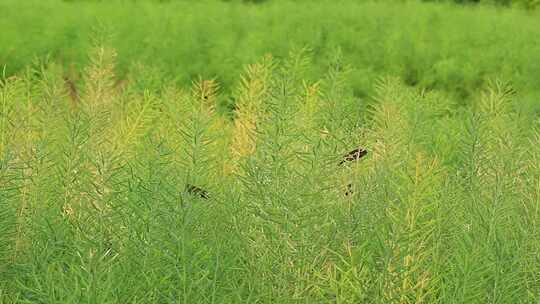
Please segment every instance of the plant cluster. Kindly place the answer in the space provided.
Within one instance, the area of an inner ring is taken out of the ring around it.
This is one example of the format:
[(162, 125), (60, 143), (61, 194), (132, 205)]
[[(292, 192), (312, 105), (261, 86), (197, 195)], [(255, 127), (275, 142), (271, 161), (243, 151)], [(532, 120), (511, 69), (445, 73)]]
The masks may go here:
[[(215, 110), (221, 89), (216, 80), (201, 78), (182, 90), (173, 83), (162, 82), (159, 90), (144, 89), (145, 85), (156, 81), (153, 74), (143, 68), (122, 84), (115, 74), (116, 50), (96, 43), (78, 84), (66, 79), (66, 67), (52, 62), (39, 63), (14, 76), (3, 77), (0, 83), (0, 303), (535, 303), (539, 301), (540, 279), (540, 138), (538, 118), (519, 112), (519, 96), (505, 83), (493, 81), (468, 106), (458, 108), (446, 94), (413, 88), (394, 77), (381, 78), (373, 86), (375, 103), (356, 97), (348, 79), (351, 72), (339, 51), (334, 51), (323, 78), (313, 81), (308, 77), (315, 55), (301, 48), (280, 60), (268, 55), (246, 68), (232, 92), (235, 107), (232, 119)], [(354, 156), (343, 156), (361, 146)]]

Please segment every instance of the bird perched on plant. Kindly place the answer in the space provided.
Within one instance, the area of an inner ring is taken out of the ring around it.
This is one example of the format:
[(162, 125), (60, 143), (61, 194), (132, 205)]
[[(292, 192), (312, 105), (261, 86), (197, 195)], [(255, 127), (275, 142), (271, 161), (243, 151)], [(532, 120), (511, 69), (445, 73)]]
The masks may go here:
[(187, 184), (186, 187), (186, 192), (192, 195), (195, 195), (201, 197), (199, 198), (208, 199), (210, 198), (208, 191), (196, 186), (189, 184)]
[(340, 165), (344, 164), (346, 162), (350, 162), (358, 160), (366, 155), (367, 155), (368, 151), (361, 147), (359, 147), (355, 149), (344, 155), (343, 158), (339, 164)]
[[(349, 162), (356, 161), (367, 155), (368, 151), (361, 147), (359, 147), (344, 155), (343, 158), (339, 164), (339, 165), (343, 165), (345, 162)], [(347, 186), (347, 189), (345, 193), (346, 196), (352, 195), (353, 191), (352, 190), (352, 185), (350, 182)]]

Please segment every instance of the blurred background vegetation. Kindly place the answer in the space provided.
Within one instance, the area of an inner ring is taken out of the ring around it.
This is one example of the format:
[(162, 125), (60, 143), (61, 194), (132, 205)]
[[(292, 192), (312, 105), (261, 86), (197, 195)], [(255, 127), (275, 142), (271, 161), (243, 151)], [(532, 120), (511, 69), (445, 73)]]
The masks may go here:
[[(476, 2), (454, 3), (448, 0), (442, 3), (350, 1), (117, 1), (6, 0), (1, 2), (0, 66), (5, 66), (5, 74), (11, 75), (21, 70), (37, 58), (48, 58), (68, 67), (69, 77), (77, 81), (82, 67), (88, 62), (87, 51), (96, 30), (110, 33), (107, 44), (119, 51), (117, 73), (121, 77), (144, 70), (147, 75), (146, 88), (157, 88), (164, 80), (184, 85), (199, 77), (217, 79), (225, 93), (230, 92), (243, 66), (269, 53), (280, 59), (292, 48), (309, 47), (314, 55), (310, 75), (313, 79), (320, 75), (338, 47), (342, 50), (344, 62), (354, 67), (349, 79), (357, 98), (372, 95), (371, 82), (378, 77), (389, 75), (401, 77), (406, 84), (445, 92), (463, 104), (489, 79), (495, 76), (510, 80), (517, 91), (524, 93), (522, 107), (528, 111), (540, 111), (534, 102), (540, 95), (540, 43), (533, 37), (540, 37), (540, 13), (522, 8), (535, 6), (532, 2), (524, 6), (520, 1), (495, 1), (493, 5), (468, 5)], [(220, 104), (231, 104), (224, 96)]]

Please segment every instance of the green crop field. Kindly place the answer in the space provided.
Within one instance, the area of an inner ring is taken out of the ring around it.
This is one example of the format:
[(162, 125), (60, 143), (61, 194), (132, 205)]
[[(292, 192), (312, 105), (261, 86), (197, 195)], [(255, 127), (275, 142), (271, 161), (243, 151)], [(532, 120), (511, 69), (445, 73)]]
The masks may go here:
[(353, 303), (540, 303), (540, 12), (533, 9), (536, 2), (461, 4), (406, 1), (217, 1), (115, 1), (2, 0), (0, 10), (0, 303)]

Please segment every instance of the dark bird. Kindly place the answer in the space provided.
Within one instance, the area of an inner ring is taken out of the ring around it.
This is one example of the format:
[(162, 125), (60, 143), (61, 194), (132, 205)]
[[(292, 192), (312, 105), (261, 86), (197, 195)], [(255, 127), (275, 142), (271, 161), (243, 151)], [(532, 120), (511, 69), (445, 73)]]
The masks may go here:
[(346, 162), (350, 162), (358, 160), (363, 157), (368, 153), (364, 148), (360, 147), (358, 147), (358, 148), (344, 155), (342, 161), (338, 164), (341, 165)]
[[(356, 161), (365, 156), (368, 152), (364, 148), (360, 147), (357, 148), (344, 155), (342, 161), (338, 164), (341, 165), (345, 163), (345, 162), (349, 162)], [(353, 194), (352, 184), (347, 184), (347, 189), (345, 193), (345, 196), (349, 196)]]
[(352, 185), (353, 184), (348, 184), (347, 187), (347, 189), (345, 193), (345, 196), (349, 196), (353, 194)]
[(200, 197), (204, 199), (209, 199), (209, 195), (208, 191), (193, 185), (189, 184), (187, 184), (186, 187), (186, 192), (192, 195), (197, 195)]

